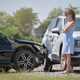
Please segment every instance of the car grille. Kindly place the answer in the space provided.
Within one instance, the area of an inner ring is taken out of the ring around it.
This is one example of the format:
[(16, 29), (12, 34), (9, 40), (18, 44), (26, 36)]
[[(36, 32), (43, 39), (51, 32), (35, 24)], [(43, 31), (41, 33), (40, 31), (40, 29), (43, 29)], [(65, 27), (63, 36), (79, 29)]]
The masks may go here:
[(75, 46), (76, 48), (80, 48), (80, 40), (75, 40)]

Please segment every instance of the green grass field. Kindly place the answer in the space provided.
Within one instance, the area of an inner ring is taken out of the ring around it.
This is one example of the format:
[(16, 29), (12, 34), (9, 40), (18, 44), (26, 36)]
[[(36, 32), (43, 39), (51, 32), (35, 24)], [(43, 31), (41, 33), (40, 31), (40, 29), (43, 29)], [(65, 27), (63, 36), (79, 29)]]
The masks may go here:
[(73, 74), (60, 76), (57, 75), (55, 76), (50, 75), (49, 77), (49, 75), (44, 73), (45, 74), (41, 73), (36, 73), (32, 72), (34, 73), (0, 73), (0, 80), (80, 80), (80, 75), (78, 74), (79, 75), (75, 74), (77, 75)]

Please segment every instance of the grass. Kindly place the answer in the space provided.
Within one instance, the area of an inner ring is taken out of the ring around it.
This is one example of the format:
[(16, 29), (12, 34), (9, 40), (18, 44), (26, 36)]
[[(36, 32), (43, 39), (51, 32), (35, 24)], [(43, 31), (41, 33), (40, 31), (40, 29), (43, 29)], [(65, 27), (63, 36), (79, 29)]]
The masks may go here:
[[(77, 75), (73, 74), (60, 76), (56, 76), (50, 75), (49, 77), (49, 74), (39, 73), (40, 72), (36, 73), (32, 72), (34, 73), (0, 73), (0, 80), (80, 80), (80, 75), (79, 74)], [(52, 74), (54, 74), (53, 72)]]

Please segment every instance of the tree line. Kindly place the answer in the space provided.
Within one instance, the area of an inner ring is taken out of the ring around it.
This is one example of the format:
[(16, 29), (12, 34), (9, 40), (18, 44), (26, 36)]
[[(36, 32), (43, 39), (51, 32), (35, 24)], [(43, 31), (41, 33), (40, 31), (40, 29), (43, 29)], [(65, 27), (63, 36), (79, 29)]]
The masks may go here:
[[(51, 10), (47, 18), (41, 23), (40, 22), (39, 18), (38, 17), (38, 13), (34, 12), (35, 11), (31, 8), (22, 8), (18, 10), (16, 10), (16, 12), (11, 15), (6, 12), (4, 12), (0, 11), (0, 32), (1, 32), (7, 35), (7, 37), (12, 38), (27, 39), (29, 40), (40, 41), (40, 37), (43, 37), (41, 36), (37, 38), (31, 35), (33, 34), (31, 33), (34, 26), (38, 24), (39, 23), (40, 23), (39, 28), (39, 29), (43, 35), (46, 30), (48, 26), (52, 19), (56, 17), (57, 16), (61, 15), (62, 14), (62, 10), (60, 8), (56, 8), (52, 9), (52, 12)], [(78, 11), (75, 12), (80, 13)]]

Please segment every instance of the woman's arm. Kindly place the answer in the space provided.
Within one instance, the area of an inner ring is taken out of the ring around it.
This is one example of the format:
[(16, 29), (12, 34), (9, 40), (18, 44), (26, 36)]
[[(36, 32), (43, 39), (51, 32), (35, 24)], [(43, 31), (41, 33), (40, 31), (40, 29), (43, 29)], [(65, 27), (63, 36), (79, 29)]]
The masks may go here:
[(68, 21), (68, 25), (63, 29), (63, 32), (68, 32), (70, 28), (72, 28), (74, 26), (75, 22), (73, 21), (69, 22)]

